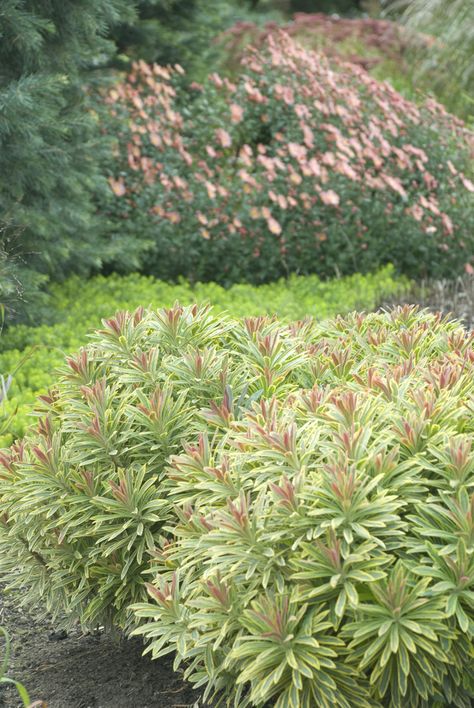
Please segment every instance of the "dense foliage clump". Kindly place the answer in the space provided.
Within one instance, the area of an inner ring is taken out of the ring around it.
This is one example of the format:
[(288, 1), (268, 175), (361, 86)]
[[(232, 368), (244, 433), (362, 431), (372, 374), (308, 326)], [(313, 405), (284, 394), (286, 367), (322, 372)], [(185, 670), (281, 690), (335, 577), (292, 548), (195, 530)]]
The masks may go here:
[(353, 276), (322, 282), (315, 276), (294, 276), (288, 280), (261, 286), (238, 284), (226, 290), (215, 283), (199, 284), (193, 287), (185, 282), (174, 285), (137, 275), (97, 277), (85, 283), (76, 277), (50, 288), (47, 308), (42, 316), (50, 323), (35, 327), (23, 325), (12, 326), (4, 333), (0, 342), (0, 369), (7, 376), (15, 373), (8, 399), (5, 403), (5, 413), (9, 412), (8, 425), (0, 429), (0, 446), (10, 444), (16, 437), (22, 437), (32, 419), (31, 412), (37, 395), (44, 393), (54, 380), (54, 372), (62, 364), (65, 354), (71, 354), (84, 343), (88, 331), (98, 327), (102, 318), (117, 310), (133, 310), (144, 302), (151, 306), (171, 307), (177, 299), (183, 304), (211, 302), (216, 313), (226, 311), (234, 316), (276, 315), (285, 320), (295, 320), (310, 316), (320, 320), (357, 309), (370, 310), (401, 295), (407, 290), (407, 283), (402, 279), (394, 277), (393, 269), (388, 267), (374, 274)]
[(162, 486), (166, 478), (165, 463), (170, 454), (182, 451), (182, 440), (206, 426), (206, 419), (227, 406), (234, 415), (265, 395), (296, 390), (301, 382), (298, 366), (306, 358), (290, 329), (282, 333), (278, 372), (269, 372), (263, 343), (254, 342), (252, 320), (242, 322), (212, 316), (207, 308), (177, 306), (145, 314), (142, 309), (121, 313), (104, 322), (105, 329), (96, 334), (94, 342), (70, 359), (56, 386), (39, 401), (44, 415), (35, 431), (0, 457), (4, 466), (0, 475), (1, 574), (17, 585), (30, 587), (30, 599), (40, 601), (56, 614), (63, 610), (89, 624), (110, 622), (126, 627), (130, 620), (129, 603), (143, 597), (144, 587), (142, 575), (153, 549), (160, 543), (171, 509)]
[[(234, 706), (261, 706), (272, 700), (279, 706), (470, 706), (474, 693), (472, 666), (474, 628), (473, 493), (472, 407), (474, 399), (472, 335), (453, 322), (406, 307), (382, 314), (353, 314), (318, 324), (306, 320), (286, 325), (266, 316), (239, 320), (213, 315), (207, 308), (175, 306), (169, 309), (118, 313), (68, 364), (52, 390), (40, 400), (40, 424), (20, 443), (1, 453), (0, 492), (0, 578), (24, 589), (25, 602), (37, 603), (87, 624), (109, 623), (144, 634), (155, 657), (173, 651), (193, 683)], [(147, 588), (153, 602), (144, 602)]]
[[(454, 325), (405, 307), (384, 315), (356, 315), (314, 328), (294, 327), (308, 359), (299, 366), (305, 389), (261, 399), (239, 418), (215, 409), (208, 428), (168, 464), (170, 498), (177, 506), (177, 523), (156, 561), (157, 577), (149, 589), (153, 602), (136, 607), (137, 616), (148, 622), (137, 631), (149, 638), (154, 657), (177, 651), (175, 666), (183, 662), (187, 677), (211, 695), (225, 693), (231, 705), (314, 706), (470, 706), (474, 695), (473, 653), (474, 623), (474, 467), (472, 405), (474, 399), (472, 335)], [(254, 322), (255, 341), (266, 342), (269, 366), (272, 370), (281, 355), (280, 331), (274, 322)]]
[(430, 99), (421, 108), (402, 98), (393, 88), (372, 78), (362, 68), (344, 63), (331, 63), (323, 56), (304, 49), (283, 33), (271, 34), (263, 51), (247, 51), (241, 76), (234, 83), (213, 73), (204, 87), (196, 86), (194, 101), (179, 88), (181, 70), (138, 63), (126, 79), (112, 89), (106, 99), (108, 129), (117, 137), (114, 158), (103, 165), (111, 186), (110, 201), (99, 206), (114, 235), (134, 234), (135, 239), (128, 255), (146, 271), (162, 278), (184, 275), (192, 280), (214, 280), (226, 284), (238, 281), (265, 282), (292, 272), (330, 276), (341, 273), (363, 272), (390, 261), (408, 276), (453, 276), (469, 263), (473, 255), (474, 184), (467, 176), (474, 138), (463, 124)]

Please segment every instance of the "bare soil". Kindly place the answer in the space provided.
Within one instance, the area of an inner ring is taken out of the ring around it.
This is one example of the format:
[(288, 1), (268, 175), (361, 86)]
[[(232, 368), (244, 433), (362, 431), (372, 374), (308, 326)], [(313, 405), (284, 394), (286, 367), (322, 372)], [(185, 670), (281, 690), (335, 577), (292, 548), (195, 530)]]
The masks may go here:
[[(172, 669), (173, 658), (167, 657), (153, 662), (148, 656), (142, 657), (144, 645), (140, 639), (120, 639), (102, 632), (84, 635), (78, 628), (69, 633), (57, 632), (50, 621), (38, 621), (25, 610), (18, 607), (19, 596), (4, 593), (0, 587), (0, 624), (8, 629), (12, 642), (12, 654), (8, 675), (26, 685), (32, 701), (44, 700), (49, 708), (191, 708), (198, 705), (202, 708), (206, 705), (199, 701), (199, 694)], [(13, 688), (0, 685), (0, 708), (18, 708), (22, 704)], [(0, 663), (3, 654), (1, 646), (0, 651)]]

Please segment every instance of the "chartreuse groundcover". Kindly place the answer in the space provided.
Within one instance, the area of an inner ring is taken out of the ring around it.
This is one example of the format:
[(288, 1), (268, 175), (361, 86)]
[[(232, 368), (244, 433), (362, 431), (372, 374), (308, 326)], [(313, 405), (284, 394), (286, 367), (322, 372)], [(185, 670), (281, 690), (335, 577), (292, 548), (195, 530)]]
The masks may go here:
[(407, 306), (379, 314), (352, 314), (320, 323), (305, 321), (289, 324), (265, 316), (242, 319), (213, 314), (208, 307), (175, 305), (169, 309), (127, 311), (107, 320), (87, 346), (68, 359), (50, 391), (38, 402), (39, 423), (23, 440), (0, 454), (0, 579), (23, 592), (23, 603), (43, 607), (65, 623), (79, 620), (85, 627), (110, 626), (143, 635), (154, 658), (171, 652), (204, 701), (215, 698), (221, 706), (325, 707), (471, 707), (474, 696), (473, 655), (474, 617), (474, 360), (473, 335), (455, 323)]

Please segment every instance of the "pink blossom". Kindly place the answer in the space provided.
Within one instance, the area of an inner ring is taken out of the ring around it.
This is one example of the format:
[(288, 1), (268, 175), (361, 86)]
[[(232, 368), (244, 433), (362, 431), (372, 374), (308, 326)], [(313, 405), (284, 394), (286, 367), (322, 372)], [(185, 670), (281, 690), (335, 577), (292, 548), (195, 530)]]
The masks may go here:
[(220, 145), (224, 148), (229, 148), (232, 144), (232, 140), (230, 134), (226, 130), (222, 128), (218, 128), (215, 132), (216, 134), (216, 138)]
[(452, 221), (448, 215), (444, 213), (442, 213), (441, 217), (445, 233), (449, 235), (452, 235), (454, 231), (453, 225)]
[(290, 156), (298, 160), (301, 160), (305, 158), (307, 153), (307, 149), (302, 145), (296, 143), (290, 142), (288, 144), (288, 151)]
[(329, 190), (320, 192), (320, 197), (325, 205), (334, 206), (338, 206), (340, 202), (340, 199), (338, 194), (332, 190)]
[(384, 182), (392, 189), (400, 195), (403, 199), (407, 199), (407, 194), (401, 183), (399, 179), (386, 174), (382, 174), (381, 176)]
[(461, 181), (466, 189), (470, 192), (474, 192), (474, 184), (471, 180), (467, 178), (462, 174), (460, 172), (460, 177)]
[(282, 231), (281, 226), (277, 220), (272, 217), (270, 217), (267, 222), (268, 227), (271, 233), (277, 235), (281, 234)]
[(109, 177), (108, 181), (114, 194), (119, 197), (124, 195), (126, 192), (126, 187), (123, 178), (121, 177), (117, 180), (111, 177)]

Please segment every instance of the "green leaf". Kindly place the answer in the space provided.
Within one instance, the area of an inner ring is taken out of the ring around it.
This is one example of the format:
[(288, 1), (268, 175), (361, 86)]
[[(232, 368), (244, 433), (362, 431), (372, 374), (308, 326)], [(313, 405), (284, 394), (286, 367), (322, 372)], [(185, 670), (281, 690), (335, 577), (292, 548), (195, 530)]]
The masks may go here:
[(346, 607), (346, 592), (343, 588), (340, 593), (336, 602), (335, 608), (335, 612), (337, 617), (342, 618)]

